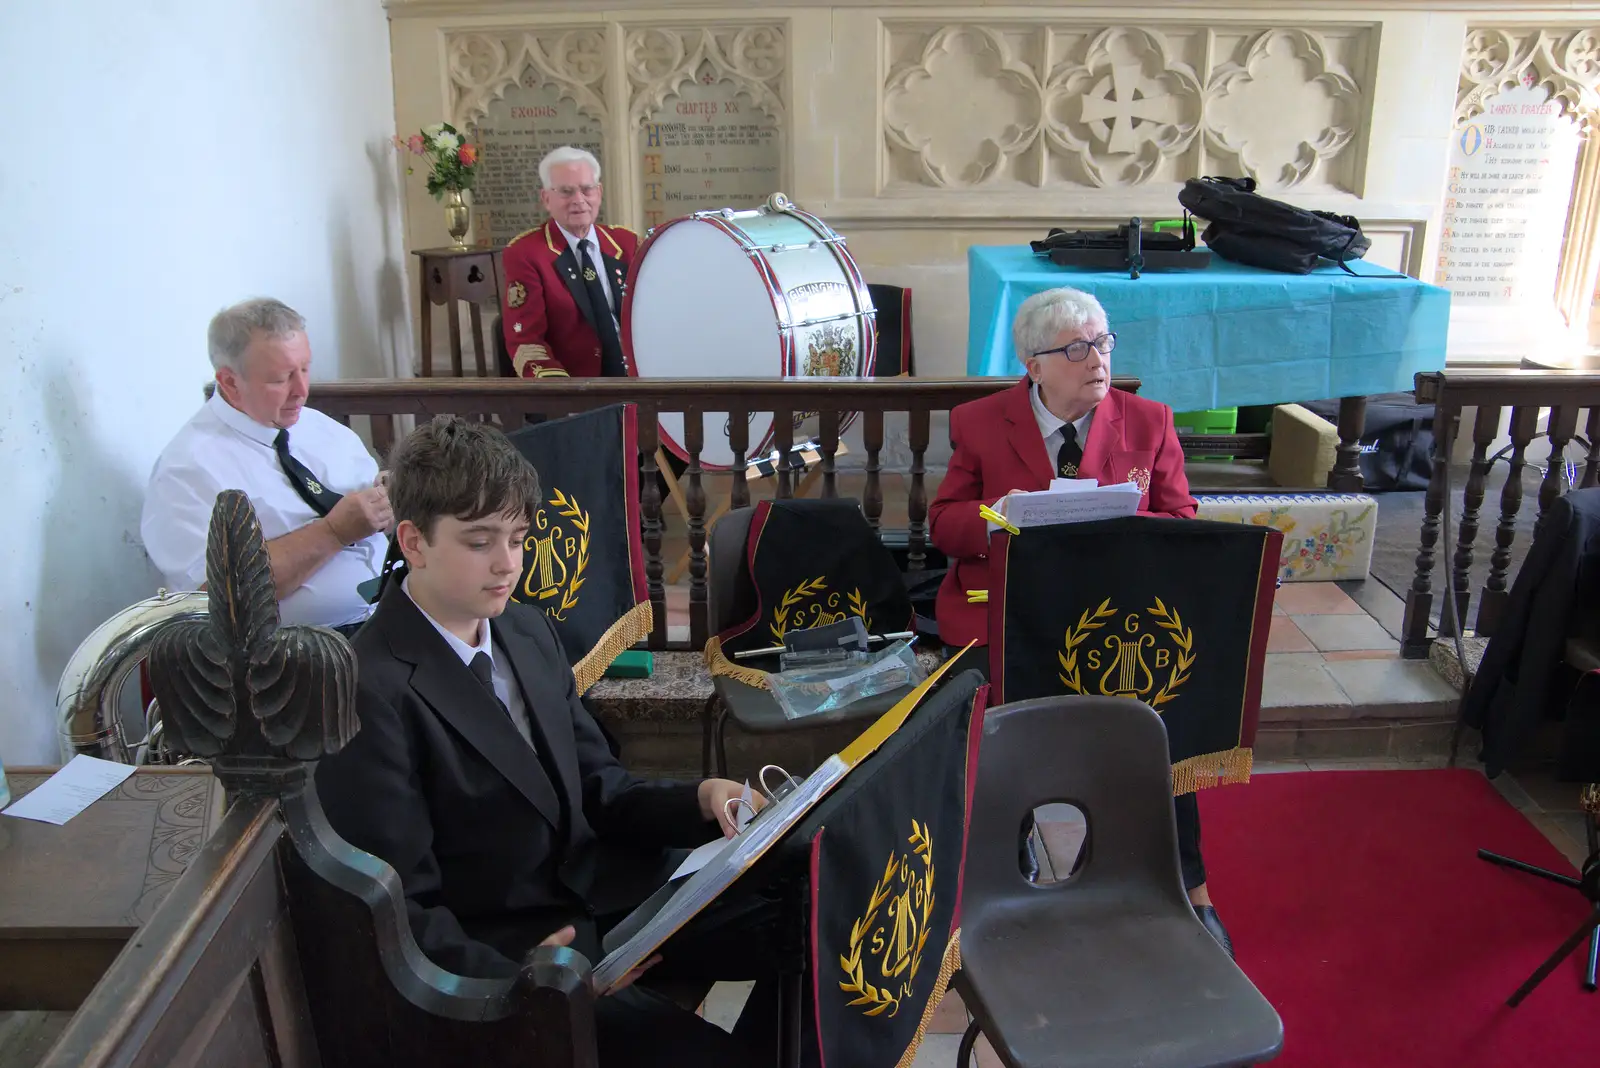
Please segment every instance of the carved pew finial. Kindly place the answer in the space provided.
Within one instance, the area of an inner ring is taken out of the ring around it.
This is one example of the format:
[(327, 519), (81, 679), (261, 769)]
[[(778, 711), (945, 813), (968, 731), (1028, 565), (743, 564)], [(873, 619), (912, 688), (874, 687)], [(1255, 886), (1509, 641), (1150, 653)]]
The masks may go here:
[(168, 746), (175, 752), (209, 759), (223, 784), (234, 793), (292, 795), (303, 789), (311, 762), (340, 750), (358, 729), (354, 708), (356, 669), (354, 653), (343, 637), (325, 627), (281, 625), (270, 559), (254, 508), (245, 493), (231, 489), (218, 495), (209, 529), (206, 572), (209, 609), (207, 618), (176, 622), (159, 631), (148, 654), (151, 684), (161, 708)]

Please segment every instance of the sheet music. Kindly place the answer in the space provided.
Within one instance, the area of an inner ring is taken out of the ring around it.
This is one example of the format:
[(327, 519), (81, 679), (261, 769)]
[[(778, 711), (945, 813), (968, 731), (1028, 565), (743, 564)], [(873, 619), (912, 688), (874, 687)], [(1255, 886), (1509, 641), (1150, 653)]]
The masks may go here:
[(607, 991), (660, 947), (667, 939), (722, 893), (814, 805), (845, 776), (850, 767), (837, 755), (833, 755), (789, 793), (767, 807), (734, 838), (726, 840), (710, 859), (684, 883), (674, 895), (640, 930), (595, 966), (592, 979), (596, 991)]
[(1101, 486), (1086, 480), (1054, 480), (1050, 490), (1013, 493), (1006, 499), (1005, 514), (1008, 521), (1016, 528), (1092, 521), (1136, 515), (1142, 494), (1140, 487), (1132, 482)]

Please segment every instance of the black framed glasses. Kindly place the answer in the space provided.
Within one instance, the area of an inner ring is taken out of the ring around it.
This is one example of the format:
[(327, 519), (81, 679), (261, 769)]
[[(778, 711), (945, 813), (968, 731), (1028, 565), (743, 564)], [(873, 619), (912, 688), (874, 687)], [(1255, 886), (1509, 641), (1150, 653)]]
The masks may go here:
[(1092, 340), (1076, 340), (1062, 347), (1032, 353), (1035, 357), (1053, 354), (1063, 354), (1070, 362), (1080, 362), (1087, 359), (1091, 346), (1105, 356), (1114, 350), (1116, 342), (1116, 333), (1107, 332)]

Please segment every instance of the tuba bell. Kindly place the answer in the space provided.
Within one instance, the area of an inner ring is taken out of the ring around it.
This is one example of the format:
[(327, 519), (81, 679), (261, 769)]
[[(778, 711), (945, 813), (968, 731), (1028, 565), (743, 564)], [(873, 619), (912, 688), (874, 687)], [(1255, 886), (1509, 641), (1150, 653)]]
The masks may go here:
[(173, 621), (204, 617), (208, 610), (208, 594), (201, 592), (170, 593), (163, 588), (153, 597), (129, 606), (97, 627), (77, 648), (62, 674), (57, 691), (58, 725), (63, 762), (80, 753), (121, 763), (142, 764), (161, 762), (159, 715), (153, 701), (147, 710), (144, 737), (130, 740), (118, 708), (120, 693), (128, 678), (146, 656), (156, 632)]

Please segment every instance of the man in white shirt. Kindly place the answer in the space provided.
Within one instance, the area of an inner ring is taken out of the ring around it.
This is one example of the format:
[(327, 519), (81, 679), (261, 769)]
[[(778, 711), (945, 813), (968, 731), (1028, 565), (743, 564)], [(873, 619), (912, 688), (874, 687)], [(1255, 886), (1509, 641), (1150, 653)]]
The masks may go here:
[(173, 589), (194, 590), (204, 585), (206, 540), (216, 496), (225, 489), (240, 489), (250, 497), (266, 538), (283, 622), (324, 625), (352, 633), (372, 611), (357, 586), (380, 575), (393, 514), (374, 459), (352, 430), (307, 407), (311, 354), (303, 317), (280, 301), (266, 298), (245, 301), (218, 313), (209, 325), (208, 346), (216, 383), (215, 391), (165, 448), (152, 471), (142, 515), (141, 533), (148, 554)]

